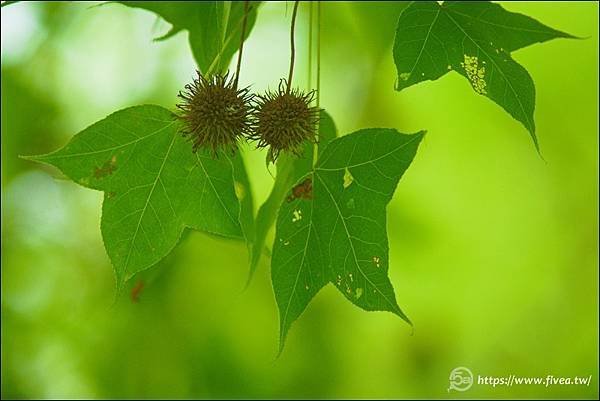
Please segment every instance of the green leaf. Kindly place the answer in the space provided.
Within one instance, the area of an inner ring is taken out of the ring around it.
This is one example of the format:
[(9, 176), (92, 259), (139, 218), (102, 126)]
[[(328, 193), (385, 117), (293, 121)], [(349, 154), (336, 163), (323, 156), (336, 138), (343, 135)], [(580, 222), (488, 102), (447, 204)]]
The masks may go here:
[(143, 105), (118, 111), (76, 134), (64, 148), (52, 153), (28, 158), (55, 166), (73, 181), (90, 188), (104, 191), (101, 227), (105, 247), (116, 271), (118, 288), (135, 273), (150, 267), (166, 256), (178, 242), (183, 230), (187, 227), (227, 237), (240, 238), (244, 235), (239, 222), (240, 208), (234, 189), (234, 163), (230, 157), (223, 155), (216, 159), (201, 151), (192, 154), (191, 145), (178, 133), (180, 123), (171, 112), (159, 106)]
[[(144, 9), (155, 13), (172, 25), (171, 29), (164, 35), (155, 40), (163, 40), (169, 38), (182, 30), (187, 30), (189, 34), (189, 40), (192, 52), (200, 70), (204, 73), (211, 72), (222, 72), (227, 69), (232, 56), (239, 49), (244, 9), (244, 1), (227, 2), (219, 1), (121, 1), (120, 3), (129, 7)], [(256, 20), (257, 10), (261, 2), (250, 2), (246, 29), (244, 38), (246, 39), (251, 31)]]
[(252, 258), (253, 244), (255, 240), (255, 236), (254, 205), (250, 182), (248, 177), (243, 158), (238, 154), (232, 158), (234, 179), (234, 189), (240, 203), (240, 224), (246, 243), (248, 249), (249, 259)]
[[(285, 154), (281, 155), (276, 164), (277, 173), (271, 193), (265, 202), (259, 209), (256, 221), (256, 235), (252, 253), (248, 283), (249, 283), (255, 272), (264, 249), (267, 235), (270, 229), (274, 223), (280, 206), (287, 196), (294, 183), (311, 171), (313, 166), (314, 148), (313, 144), (308, 143), (305, 147), (302, 157), (289, 156)], [(319, 136), (318, 152), (320, 155), (329, 142), (334, 139), (337, 135), (336, 127), (331, 117), (325, 111), (321, 111), (319, 123)]]
[(574, 38), (569, 34), (552, 29), (527, 16), (507, 11), (499, 5), (488, 2), (443, 2), (412, 2), (401, 14), (398, 22), (393, 52), (398, 74), (397, 91), (426, 80), (436, 80), (451, 71), (456, 71), (468, 80), (476, 93), (486, 96), (502, 107), (512, 116), (527, 128), (538, 150), (534, 121), (535, 93), (534, 83), (526, 70), (511, 57), (510, 52), (537, 42), (543, 42), (556, 38)]
[(302, 178), (299, 183), (312, 179), (312, 196), (297, 198), (290, 202), (283, 203), (278, 214), (272, 260), (272, 280), (280, 316), (280, 351), (283, 347), (286, 335), (293, 321), (297, 319), (317, 292), (328, 283), (332, 282), (348, 300), (366, 310), (389, 311), (410, 322), (397, 304), (394, 291), (388, 277), (388, 248), (386, 228), (386, 205), (390, 200), (399, 180), (412, 161), (424, 132), (411, 135), (401, 134), (392, 129), (364, 129), (332, 141), (320, 157), (313, 172)]

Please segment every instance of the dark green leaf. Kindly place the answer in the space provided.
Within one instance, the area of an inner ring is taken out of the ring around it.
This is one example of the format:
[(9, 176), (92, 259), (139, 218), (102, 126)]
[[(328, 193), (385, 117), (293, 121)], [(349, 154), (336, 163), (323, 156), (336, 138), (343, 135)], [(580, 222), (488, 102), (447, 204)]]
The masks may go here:
[[(242, 23), (244, 12), (244, 1), (227, 2), (219, 1), (122, 1), (121, 4), (154, 12), (172, 25), (171, 30), (156, 40), (164, 40), (183, 30), (187, 30), (189, 34), (189, 40), (193, 55), (202, 73), (213, 72), (223, 72), (227, 67), (233, 54), (238, 50), (240, 44)], [(260, 2), (250, 2), (245, 37), (247, 38), (255, 23), (257, 11)]]
[(272, 281), (280, 315), (280, 350), (292, 322), (297, 319), (317, 292), (329, 282), (333, 283), (346, 298), (356, 305), (366, 310), (389, 311), (409, 321), (397, 304), (394, 291), (388, 277), (388, 249), (386, 227), (386, 205), (390, 200), (399, 180), (412, 161), (424, 132), (406, 136), (392, 129), (364, 129), (331, 142), (320, 157), (314, 171), (298, 181), (312, 180), (312, 196), (295, 198), (282, 204), (278, 214), (272, 260)]
[(499, 5), (488, 2), (443, 2), (428, 1), (424, 2), (414, 2), (401, 13), (398, 23), (394, 47), (394, 58), (398, 73), (397, 90), (401, 90), (417, 83), (427, 80), (435, 80), (451, 71), (455, 71), (467, 78), (475, 91), (493, 100), (527, 128), (537, 148), (534, 119), (535, 95), (534, 83), (526, 70), (512, 58), (510, 52), (537, 42), (543, 42), (556, 38), (574, 38), (569, 34), (552, 29), (527, 16), (507, 11)]
[[(256, 221), (256, 236), (253, 248), (248, 281), (250, 281), (255, 271), (263, 251), (267, 235), (275, 221), (277, 216), (277, 211), (295, 182), (312, 170), (314, 153), (314, 148), (313, 144), (307, 144), (304, 150), (302, 157), (289, 156), (285, 154), (281, 155), (276, 164), (277, 170), (276, 178), (271, 193), (265, 202), (259, 209)], [(318, 152), (320, 155), (329, 142), (335, 138), (337, 134), (335, 125), (332, 119), (325, 111), (321, 111), (319, 123), (319, 137)]]
[(167, 255), (177, 243), (185, 227), (228, 237), (241, 238), (243, 234), (239, 221), (240, 207), (234, 188), (233, 160), (225, 154), (216, 159), (204, 152), (192, 153), (191, 146), (178, 132), (180, 123), (171, 112), (159, 106), (146, 105), (128, 108), (114, 113), (77, 134), (64, 148), (49, 154), (29, 158), (55, 166), (72, 180), (86, 187), (104, 191), (104, 197), (101, 227), (105, 248), (116, 270), (118, 288), (136, 272), (149, 268)]

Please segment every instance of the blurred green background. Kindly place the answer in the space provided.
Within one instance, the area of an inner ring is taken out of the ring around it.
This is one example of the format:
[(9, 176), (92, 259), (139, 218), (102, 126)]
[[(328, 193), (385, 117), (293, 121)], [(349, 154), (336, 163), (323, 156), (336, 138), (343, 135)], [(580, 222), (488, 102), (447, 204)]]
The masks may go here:
[[(2, 7), (2, 398), (93, 397), (322, 397), (422, 398), (427, 397), (598, 397), (598, 3), (505, 3), (507, 10), (523, 12), (555, 28), (586, 38), (582, 40), (557, 40), (519, 50), (513, 56), (528, 69), (535, 82), (537, 131), (545, 163), (537, 154), (527, 131), (492, 101), (474, 94), (467, 81), (455, 73), (396, 93), (391, 46), (401, 4), (328, 2), (322, 5), (321, 105), (331, 113), (342, 135), (364, 127), (393, 127), (408, 133), (427, 128), (429, 132), (389, 206), (390, 272), (400, 306), (414, 322), (414, 330), (392, 314), (364, 312), (347, 302), (330, 285), (319, 294), (291, 330), (284, 353), (276, 359), (278, 320), (266, 257), (249, 289), (243, 292), (248, 269), (245, 245), (192, 232), (163, 263), (142, 274), (145, 285), (136, 304), (126, 295), (114, 302), (113, 270), (103, 248), (99, 226), (102, 194), (61, 179), (57, 171), (20, 159), (17, 155), (46, 153), (63, 145), (74, 134), (117, 109), (152, 102), (172, 109), (178, 90), (194, 76), (194, 64), (184, 31), (164, 42), (151, 42), (170, 27), (151, 13), (114, 4), (91, 8), (89, 3), (29, 3)], [(275, 87), (288, 70), (290, 1), (264, 4), (245, 49), (241, 80), (257, 91)], [(477, 375), (592, 376), (591, 386), (537, 386), (491, 387), (476, 385), (465, 393), (447, 393), (449, 371), (458, 366), (467, 366)], [(274, 178), (264, 168), (265, 153), (244, 150), (257, 206), (267, 197)], [(307, 8), (302, 4), (297, 30), (297, 84), (307, 83)]]

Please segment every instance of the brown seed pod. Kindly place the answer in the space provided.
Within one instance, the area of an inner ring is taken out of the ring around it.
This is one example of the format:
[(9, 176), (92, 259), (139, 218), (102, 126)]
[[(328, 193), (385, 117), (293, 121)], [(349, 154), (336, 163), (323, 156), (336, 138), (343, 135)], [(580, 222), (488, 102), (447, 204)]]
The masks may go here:
[(178, 96), (184, 101), (176, 106), (182, 111), (180, 117), (184, 122), (183, 135), (191, 139), (194, 153), (201, 147), (211, 149), (215, 156), (220, 150), (235, 152), (237, 148), (237, 140), (241, 137), (250, 135), (252, 129), (253, 95), (249, 93), (248, 88), (238, 89), (234, 76), (216, 74), (205, 78), (198, 70), (198, 77), (190, 84), (185, 85), (185, 91), (180, 91)]
[(255, 99), (256, 119), (254, 133), (248, 138), (258, 141), (257, 147), (269, 147), (267, 160), (274, 162), (282, 151), (290, 152), (299, 155), (306, 141), (314, 141), (319, 117), (319, 108), (311, 106), (315, 91), (305, 93), (298, 89), (288, 90), (286, 80), (282, 79), (276, 92), (267, 91), (265, 95), (257, 95)]

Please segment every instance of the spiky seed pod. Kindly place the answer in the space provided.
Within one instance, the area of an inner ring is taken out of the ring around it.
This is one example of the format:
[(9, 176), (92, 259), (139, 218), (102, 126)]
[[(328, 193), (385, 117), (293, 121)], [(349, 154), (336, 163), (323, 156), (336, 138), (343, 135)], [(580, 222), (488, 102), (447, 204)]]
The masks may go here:
[(257, 147), (269, 147), (267, 160), (274, 162), (282, 151), (290, 152), (299, 155), (306, 141), (314, 141), (319, 117), (319, 108), (311, 106), (315, 91), (305, 93), (299, 89), (287, 90), (287, 82), (283, 79), (280, 83), (277, 91), (267, 91), (265, 95), (256, 95), (255, 100), (255, 113), (256, 119), (254, 133), (248, 137), (258, 142)]
[(252, 118), (253, 108), (252, 103), (253, 95), (249, 93), (248, 88), (238, 89), (234, 76), (216, 74), (205, 78), (198, 70), (198, 77), (190, 84), (185, 85), (185, 91), (180, 91), (178, 96), (184, 101), (176, 106), (182, 111), (180, 117), (184, 122), (182, 133), (192, 141), (194, 153), (200, 148), (209, 148), (215, 156), (221, 150), (234, 152), (237, 147), (237, 140), (241, 137), (250, 135), (252, 128)]

